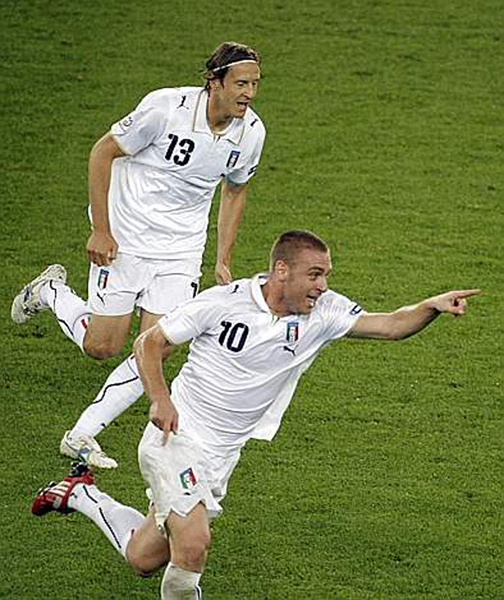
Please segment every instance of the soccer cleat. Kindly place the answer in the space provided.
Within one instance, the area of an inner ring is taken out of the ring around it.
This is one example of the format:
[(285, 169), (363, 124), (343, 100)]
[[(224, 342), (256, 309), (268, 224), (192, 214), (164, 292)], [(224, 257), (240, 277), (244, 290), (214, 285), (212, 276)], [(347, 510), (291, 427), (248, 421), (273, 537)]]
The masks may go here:
[(60, 449), (60, 453), (71, 458), (80, 460), (93, 467), (105, 469), (110, 469), (117, 468), (118, 464), (115, 460), (105, 454), (96, 440), (91, 436), (81, 434), (71, 438), (70, 431), (66, 431), (61, 441)]
[(68, 476), (59, 483), (51, 482), (44, 488), (38, 492), (32, 505), (31, 512), (37, 516), (42, 516), (49, 512), (54, 511), (64, 514), (74, 512), (74, 510), (68, 507), (68, 501), (72, 491), (76, 485), (81, 483), (91, 485), (94, 483), (94, 475), (87, 465), (83, 463), (77, 463), (71, 470)]
[(24, 324), (31, 318), (49, 307), (42, 304), (40, 297), (41, 288), (46, 284), (55, 281), (66, 283), (67, 274), (65, 268), (60, 265), (56, 264), (50, 266), (46, 269), (35, 279), (23, 287), (20, 293), (14, 298), (11, 309), (11, 317), (14, 322), (18, 324)]

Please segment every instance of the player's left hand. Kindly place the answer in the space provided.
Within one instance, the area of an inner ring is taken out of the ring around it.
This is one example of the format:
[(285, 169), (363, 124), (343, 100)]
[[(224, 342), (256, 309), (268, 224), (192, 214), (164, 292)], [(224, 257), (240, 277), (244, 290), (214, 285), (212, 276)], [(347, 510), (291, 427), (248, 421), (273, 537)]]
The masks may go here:
[(465, 314), (467, 307), (466, 299), (480, 293), (481, 289), (471, 289), (465, 290), (452, 291), (442, 294), (431, 299), (433, 308), (442, 313), (449, 313), (458, 316)]
[(218, 285), (227, 285), (232, 282), (232, 275), (229, 267), (220, 261), (215, 267), (215, 277)]

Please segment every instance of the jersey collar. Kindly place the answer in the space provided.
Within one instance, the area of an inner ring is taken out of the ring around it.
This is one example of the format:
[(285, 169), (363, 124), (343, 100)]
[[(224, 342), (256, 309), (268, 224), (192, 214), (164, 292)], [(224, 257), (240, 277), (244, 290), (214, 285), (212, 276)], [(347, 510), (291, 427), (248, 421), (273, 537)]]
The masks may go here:
[[(209, 96), (208, 92), (204, 89), (202, 89), (198, 96), (194, 113), (193, 125), (192, 130), (199, 133), (205, 133), (214, 136), (208, 124), (206, 115)], [(244, 119), (236, 119), (235, 117), (226, 131), (221, 137), (230, 141), (235, 144), (239, 144), (243, 136), (245, 129), (245, 123)]]
[(286, 315), (286, 317), (278, 317), (269, 307), (265, 299), (262, 290), (262, 286), (268, 281), (268, 273), (259, 273), (251, 278), (251, 295), (256, 304), (261, 311), (266, 312), (273, 316), (276, 320), (280, 320), (286, 318), (292, 319), (293, 318), (301, 319), (306, 318), (306, 315), (294, 314), (290, 315)]
[(258, 273), (252, 278), (251, 285), (251, 294), (253, 299), (261, 311), (266, 312), (272, 314), (271, 310), (267, 304), (262, 291), (262, 287), (266, 282), (268, 277), (268, 273)]

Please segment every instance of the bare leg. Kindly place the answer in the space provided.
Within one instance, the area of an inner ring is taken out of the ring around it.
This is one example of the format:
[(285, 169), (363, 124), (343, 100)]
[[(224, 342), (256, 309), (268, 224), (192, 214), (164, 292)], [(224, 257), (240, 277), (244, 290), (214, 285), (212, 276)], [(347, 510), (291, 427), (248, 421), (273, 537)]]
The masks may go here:
[(203, 504), (198, 504), (187, 517), (181, 517), (172, 512), (166, 522), (166, 528), (169, 533), (169, 537), (171, 558), (163, 577), (161, 588), (161, 594), (162, 600), (196, 600), (201, 598), (201, 589), (198, 584), (205, 565), (207, 550), (210, 544), (210, 530), (205, 508)]
[(211, 537), (208, 519), (204, 505), (200, 503), (191, 511), (187, 517), (181, 517), (173, 512), (169, 516), (166, 522), (166, 527), (169, 534), (171, 561), (178, 566), (189, 571), (202, 572), (204, 568), (206, 556), (206, 552), (210, 545)]
[[(90, 405), (81, 415), (69, 434), (70, 438), (75, 438), (81, 435), (85, 435), (95, 437), (115, 419), (140, 398), (143, 393), (143, 387), (139, 376), (134, 357), (130, 356), (111, 373), (98, 394)], [(145, 331), (157, 322), (161, 316), (142, 311), (141, 322), (141, 331)], [(101, 327), (103, 322), (105, 332), (101, 338), (106, 339), (112, 323), (103, 321), (110, 318), (94, 316), (92, 320), (93, 326), (96, 322)], [(96, 328), (90, 329), (91, 335), (95, 335)]]
[(131, 538), (126, 549), (126, 558), (135, 571), (141, 575), (148, 575), (153, 573), (161, 567), (167, 564), (170, 559), (169, 543), (166, 537), (161, 533), (156, 525), (153, 512), (151, 511), (142, 524), (135, 532)]
[[(91, 466), (101, 468), (117, 468), (117, 462), (104, 454), (94, 438), (115, 419), (140, 398), (143, 393), (143, 386), (138, 373), (134, 356), (130, 356), (114, 369), (107, 379), (92, 403), (85, 409), (71, 430), (67, 432), (61, 442), (60, 449), (63, 454), (76, 459), (80, 454)], [(102, 341), (117, 343), (123, 343), (119, 333), (114, 341), (114, 320), (123, 319), (120, 323), (124, 340), (128, 332), (131, 315), (124, 317), (101, 317), (93, 316), (86, 339), (97, 344), (96, 351)], [(148, 329), (158, 321), (161, 315), (153, 314), (142, 310), (141, 321), (141, 331)]]
[(119, 316), (110, 316), (92, 315), (87, 326), (87, 330), (84, 338), (83, 349), (86, 354), (94, 358), (102, 360), (119, 354), (123, 348), (127, 340), (130, 330), (133, 313)]

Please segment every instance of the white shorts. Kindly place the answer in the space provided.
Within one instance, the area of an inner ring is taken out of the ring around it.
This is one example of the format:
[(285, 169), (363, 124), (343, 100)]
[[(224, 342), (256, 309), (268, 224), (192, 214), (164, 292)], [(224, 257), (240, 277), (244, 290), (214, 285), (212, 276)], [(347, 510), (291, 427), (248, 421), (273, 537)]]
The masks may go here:
[(88, 305), (92, 314), (107, 316), (118, 316), (132, 313), (137, 306), (151, 313), (162, 315), (168, 312), (181, 303), (195, 296), (197, 292), (200, 273), (200, 261), (190, 260), (172, 260), (150, 259), (119, 253), (110, 266), (100, 267), (91, 263), (88, 282)]
[(212, 519), (220, 515), (223, 509), (220, 504), (226, 493), (229, 479), (240, 458), (240, 451), (236, 451), (225, 457), (216, 455), (205, 450), (186, 432), (179, 430), (177, 434), (170, 434), (165, 445), (162, 444), (163, 432), (150, 422), (145, 430), (138, 449), (139, 464), (142, 475), (149, 488), (147, 495), (153, 500), (156, 523), (161, 532), (165, 532), (164, 525), (171, 511), (183, 517), (188, 515), (195, 506), (201, 502), (205, 505), (208, 518)]

